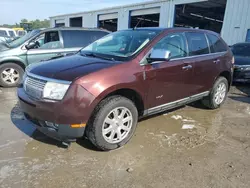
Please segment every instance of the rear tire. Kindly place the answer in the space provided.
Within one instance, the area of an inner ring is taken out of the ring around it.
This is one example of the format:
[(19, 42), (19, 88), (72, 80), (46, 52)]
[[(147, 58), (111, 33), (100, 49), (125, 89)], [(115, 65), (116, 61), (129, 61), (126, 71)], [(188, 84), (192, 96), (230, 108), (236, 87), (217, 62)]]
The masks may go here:
[(202, 101), (203, 105), (204, 105), (210, 109), (216, 109), (220, 107), (225, 101), (227, 97), (228, 91), (228, 80), (224, 77), (219, 77), (215, 82), (213, 87), (208, 97), (205, 97)]
[(116, 95), (107, 98), (100, 102), (100, 103), (97, 107), (93, 113), (93, 115), (87, 125), (86, 134), (89, 140), (99, 149), (104, 151), (113, 150), (118, 148), (126, 144), (130, 140), (134, 133), (137, 125), (138, 117), (138, 112), (136, 107), (134, 103), (130, 100), (122, 96)]
[(0, 66), (0, 86), (5, 87), (15, 87), (19, 85), (21, 83), (24, 72), (23, 68), (20, 66), (14, 63), (5, 63), (1, 65)]

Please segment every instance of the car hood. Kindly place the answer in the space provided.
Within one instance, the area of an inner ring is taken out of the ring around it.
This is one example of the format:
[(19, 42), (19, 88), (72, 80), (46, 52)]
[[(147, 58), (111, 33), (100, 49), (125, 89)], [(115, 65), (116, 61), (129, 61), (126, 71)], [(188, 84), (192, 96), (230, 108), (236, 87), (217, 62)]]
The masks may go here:
[(235, 56), (235, 65), (249, 65), (250, 67), (250, 57), (239, 56)]
[(0, 42), (0, 53), (2, 51), (9, 50), (10, 49), (6, 43), (4, 42)]
[(75, 80), (75, 79), (91, 73), (105, 68), (108, 68), (115, 65), (119, 64), (121, 62), (115, 61), (110, 61), (92, 57), (87, 57), (76, 54), (77, 55), (73, 55), (50, 60), (39, 63), (34, 64), (28, 67), (27, 70), (29, 72), (36, 75), (45, 77), (50, 78), (62, 80), (71, 81)]

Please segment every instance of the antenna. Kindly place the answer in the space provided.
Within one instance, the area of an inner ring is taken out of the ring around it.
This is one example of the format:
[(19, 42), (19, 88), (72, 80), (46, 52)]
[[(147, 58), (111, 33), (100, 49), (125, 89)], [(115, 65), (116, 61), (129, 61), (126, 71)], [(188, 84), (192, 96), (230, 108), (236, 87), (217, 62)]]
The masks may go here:
[(142, 20), (144, 20), (143, 16), (137, 23), (133, 29), (134, 31), (136, 29), (139, 24), (140, 24)]

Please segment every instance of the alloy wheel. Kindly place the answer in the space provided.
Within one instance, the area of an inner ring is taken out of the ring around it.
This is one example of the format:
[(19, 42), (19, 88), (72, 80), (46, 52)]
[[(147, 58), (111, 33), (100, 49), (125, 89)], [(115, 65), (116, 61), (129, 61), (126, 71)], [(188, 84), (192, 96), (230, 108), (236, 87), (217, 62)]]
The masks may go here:
[(216, 90), (214, 98), (215, 96), (215, 103), (218, 105), (220, 105), (224, 100), (226, 96), (226, 92), (227, 88), (225, 83), (221, 83), (217, 86)]
[(14, 83), (18, 82), (20, 75), (19, 77), (19, 73), (16, 69), (12, 68), (6, 68), (6, 69), (2, 71), (1, 75), (1, 79), (7, 84), (16, 84)]
[(119, 107), (114, 109), (106, 116), (102, 128), (102, 135), (105, 140), (109, 143), (113, 144), (118, 143), (125, 139), (128, 135), (131, 130), (133, 122), (133, 119), (132, 114), (129, 109), (128, 109), (124, 107)]

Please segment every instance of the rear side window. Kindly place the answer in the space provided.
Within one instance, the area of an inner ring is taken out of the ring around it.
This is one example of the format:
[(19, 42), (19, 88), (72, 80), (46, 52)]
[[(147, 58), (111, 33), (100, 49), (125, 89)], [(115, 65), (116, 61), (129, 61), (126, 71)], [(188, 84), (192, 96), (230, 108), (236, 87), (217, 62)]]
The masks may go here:
[(227, 51), (227, 48), (223, 42), (216, 36), (212, 34), (207, 34), (208, 39), (210, 44), (208, 45), (210, 45), (211, 53), (223, 52)]
[(64, 30), (66, 31), (62, 31), (61, 30), (64, 44), (65, 49), (66, 48), (83, 47), (85, 47), (95, 41), (99, 39), (108, 34), (107, 32), (99, 31), (84, 31), (78, 30), (80, 31), (74, 30)]
[(0, 36), (5, 36), (3, 37), (8, 36), (6, 31), (2, 30), (0, 30)]
[(189, 52), (189, 56), (194, 56), (198, 55), (209, 54), (209, 47), (204, 33), (189, 32), (185, 34), (187, 35), (186, 36), (188, 41)]
[(14, 31), (8, 31), (10, 36), (13, 37), (15, 37)]

